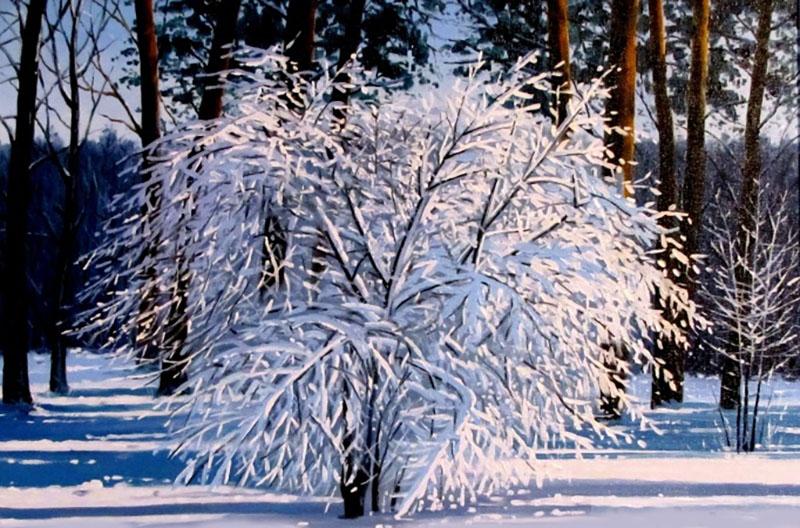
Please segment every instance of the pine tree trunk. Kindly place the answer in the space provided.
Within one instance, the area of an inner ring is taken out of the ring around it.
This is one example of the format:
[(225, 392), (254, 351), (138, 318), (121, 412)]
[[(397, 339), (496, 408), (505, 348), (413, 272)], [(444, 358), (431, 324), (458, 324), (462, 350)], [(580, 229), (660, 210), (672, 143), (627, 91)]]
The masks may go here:
[(313, 67), (315, 43), (316, 15), (318, 0), (290, 0), (287, 10), (285, 38), (285, 50), (294, 71), (310, 71)]
[(143, 251), (143, 257), (147, 263), (137, 324), (136, 346), (140, 360), (152, 361), (158, 358), (160, 346), (156, 337), (157, 325), (155, 310), (158, 296), (158, 275), (155, 263), (157, 256), (160, 235), (156, 231), (156, 222), (161, 206), (161, 188), (159, 183), (151, 182), (152, 176), (149, 171), (149, 160), (151, 153), (146, 149), (160, 137), (160, 101), (158, 69), (158, 53), (153, 8), (153, 0), (135, 0), (136, 28), (140, 67), (141, 122), (139, 132), (142, 146), (145, 150), (140, 176), (146, 185), (146, 202), (142, 212), (146, 235), (146, 246)]
[(28, 286), (26, 244), (28, 228), (28, 210), (31, 192), (30, 169), (32, 156), (39, 71), (38, 64), (42, 21), (46, 6), (45, 0), (31, 0), (28, 5), (22, 36), (19, 67), (15, 134), (11, 147), (8, 176), (6, 234), (4, 257), (6, 262), (4, 291), (5, 299), (3, 329), (3, 402), (7, 404), (32, 403), (29, 383), (27, 358), (29, 342), (28, 316), (30, 294)]
[[(176, 279), (162, 350), (165, 355), (162, 361), (157, 395), (172, 395), (188, 381), (187, 366), (190, 358), (185, 346), (189, 331), (188, 298), (191, 281), (191, 273), (185, 251), (183, 247), (178, 250)], [(213, 40), (208, 63), (205, 70), (205, 81), (208, 85), (204, 90), (198, 114), (199, 119), (208, 120), (219, 118), (222, 114), (224, 89), (219, 75), (230, 67), (230, 45), (234, 42), (241, 4), (241, 0), (234, 0), (230, 2), (218, 1), (217, 6)], [(181, 220), (181, 225), (195, 214), (194, 205), (186, 204)], [(193, 180), (189, 179), (189, 186), (191, 190)]]
[[(621, 172), (623, 194), (627, 197), (632, 196), (632, 185), (634, 174), (634, 155), (635, 137), (634, 133), (636, 66), (637, 47), (636, 30), (639, 8), (639, 0), (611, 0), (611, 15), (609, 65), (613, 70), (608, 76), (608, 84), (613, 87), (611, 95), (606, 104), (606, 116), (610, 130), (605, 136), (606, 149), (610, 152), (608, 161), (617, 164)], [(610, 169), (606, 169), (603, 176), (610, 177), (615, 176)]]
[(571, 81), (570, 49), (569, 38), (569, 17), (567, 0), (548, 0), (548, 32), (549, 66), (551, 72), (558, 72), (559, 76), (552, 78), (553, 91), (557, 93), (556, 100), (556, 107), (557, 123), (561, 123), (567, 116), (570, 97)]
[[(705, 122), (709, 43), (709, 23), (710, 13), (709, 0), (694, 0), (693, 5), (693, 18), (694, 30), (691, 48), (691, 60), (689, 82), (687, 90), (687, 138), (686, 169), (684, 181), (684, 211), (688, 216), (688, 220), (683, 222), (684, 234), (686, 238), (685, 253), (691, 255), (698, 253), (704, 201), (706, 157), (705, 142)], [(690, 298), (695, 298), (696, 288), (696, 281), (690, 276), (692, 270), (686, 269)]]
[[(662, 0), (649, 0), (649, 62), (652, 69), (656, 110), (656, 123), (659, 136), (659, 194), (657, 206), (659, 211), (664, 212), (677, 203), (677, 187), (675, 171), (675, 145), (672, 113), (668, 91), (665, 24)], [(659, 366), (653, 369), (653, 380), (651, 394), (651, 407), (655, 408), (665, 403), (683, 401), (684, 354), (682, 348), (665, 336), (661, 336), (663, 347), (657, 347), (654, 351), (654, 357)], [(658, 307), (671, 322), (678, 324), (678, 314), (673, 313), (669, 305), (661, 302), (660, 292), (656, 292), (656, 298)], [(678, 264), (669, 256), (670, 247), (663, 247), (667, 276), (671, 278)], [(659, 222), (663, 228), (674, 231), (677, 227), (677, 220), (673, 217), (662, 217)]]
[(160, 138), (160, 102), (157, 43), (153, 7), (153, 0), (135, 0), (137, 42), (138, 46), (140, 66), (141, 127), (140, 137), (144, 148)]
[[(609, 130), (604, 137), (607, 154), (607, 161), (618, 165), (617, 171), (605, 168), (603, 177), (612, 178), (622, 175), (621, 192), (626, 197), (631, 197), (634, 167), (631, 163), (634, 159), (635, 137), (634, 132), (636, 65), (637, 45), (636, 30), (639, 8), (639, 0), (612, 0), (611, 11), (609, 66), (612, 70), (608, 77), (608, 84), (612, 86), (611, 96), (606, 103), (605, 113)], [(616, 342), (605, 345), (608, 353), (604, 365), (614, 386), (620, 391), (625, 390), (623, 365), (626, 360), (625, 344)], [(609, 392), (601, 393), (600, 400), (601, 411), (606, 418), (613, 419), (620, 417), (622, 413), (621, 398)]]
[[(763, 100), (765, 91), (769, 54), (769, 44), (773, 6), (773, 0), (755, 0), (755, 5), (758, 11), (758, 24), (756, 34), (756, 44), (751, 73), (751, 83), (746, 116), (744, 145), (745, 149), (745, 156), (741, 191), (737, 214), (738, 220), (736, 243), (741, 252), (747, 245), (747, 240), (755, 228), (759, 180), (762, 165), (760, 147), (760, 136)], [(739, 360), (742, 350), (748, 346), (745, 335), (733, 335), (727, 353), (723, 361), (721, 376), (720, 406), (725, 409), (732, 409), (740, 404), (741, 366)], [(745, 285), (745, 293), (748, 289), (746, 286), (751, 280), (747, 271), (752, 265), (752, 254), (745, 256), (745, 262), (740, 262), (735, 269), (735, 278), (738, 284)]]
[(216, 17), (212, 45), (209, 56), (209, 61), (206, 68), (204, 83), (206, 83), (197, 117), (203, 120), (215, 119), (222, 115), (224, 88), (218, 74), (230, 68), (230, 45), (234, 43), (241, 4), (241, 0), (218, 0), (216, 8)]

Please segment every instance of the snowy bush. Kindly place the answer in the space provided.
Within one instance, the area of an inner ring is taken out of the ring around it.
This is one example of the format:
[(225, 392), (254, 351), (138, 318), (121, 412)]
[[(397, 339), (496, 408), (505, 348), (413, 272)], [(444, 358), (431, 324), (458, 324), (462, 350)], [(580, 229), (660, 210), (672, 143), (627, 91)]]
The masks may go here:
[[(608, 368), (610, 344), (622, 343), (632, 364), (650, 366), (649, 340), (665, 333), (681, 342), (683, 330), (672, 326), (652, 305), (656, 290), (693, 322), (694, 308), (658, 266), (657, 240), (672, 235), (660, 229), (654, 210), (623, 198), (615, 183), (602, 180), (602, 118), (591, 110), (591, 102), (607, 94), (599, 80), (573, 101), (571, 114), (558, 129), (533, 110), (531, 93), (547, 89), (547, 77), (525, 78), (524, 61), (500, 80), (489, 83), (475, 74), (447, 89), (424, 88), (413, 94), (368, 93), (343, 108), (332, 108), (330, 80), (277, 79), (269, 73), (282, 69), (283, 58), (249, 51), (250, 69), (232, 74), (236, 101), (227, 118), (188, 125), (158, 144), (159, 163), (152, 168), (164, 194), (154, 229), (132, 214), (123, 234), (133, 250), (107, 249), (107, 254), (130, 255), (157, 236), (160, 294), (153, 310), (161, 332), (174, 300), (176, 261), (187, 261), (189, 333), (185, 343), (192, 397), (178, 401), (180, 452), (188, 460), (182, 479), (262, 485), (301, 494), (343, 494), (346, 516), (360, 515), (364, 503), (402, 515), (424, 506), (437, 508), (449, 501), (461, 502), (529, 477), (539, 448), (565, 446), (588, 447), (594, 438), (617, 435), (595, 412), (600, 392), (618, 397), (633, 417), (642, 417), (636, 404), (619, 388)], [(146, 259), (130, 257), (124, 288), (91, 315), (85, 332), (120, 327), (112, 345), (131, 350), (123, 338), (135, 331)], [(147, 193), (141, 188), (120, 207), (138, 211)]]

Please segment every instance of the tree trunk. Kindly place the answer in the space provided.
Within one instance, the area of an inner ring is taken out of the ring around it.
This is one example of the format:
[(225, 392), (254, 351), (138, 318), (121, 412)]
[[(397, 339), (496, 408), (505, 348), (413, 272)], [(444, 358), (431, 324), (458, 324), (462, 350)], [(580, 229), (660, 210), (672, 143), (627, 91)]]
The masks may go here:
[(160, 138), (160, 102), (157, 41), (153, 9), (153, 0), (135, 0), (136, 26), (137, 42), (139, 54), (140, 68), (141, 125), (140, 136), (144, 148)]
[(73, 262), (76, 254), (78, 222), (79, 218), (78, 193), (80, 182), (80, 114), (81, 110), (77, 58), (78, 46), (79, 14), (82, 2), (78, 1), (72, 19), (68, 48), (68, 70), (69, 96), (67, 102), (70, 118), (69, 142), (67, 156), (67, 171), (61, 171), (65, 190), (63, 212), (61, 244), (58, 251), (57, 268), (56, 299), (48, 333), (49, 346), (51, 354), (50, 391), (59, 394), (66, 394), (69, 390), (66, 367), (67, 347), (68, 343), (62, 332), (62, 326), (68, 315), (67, 305), (70, 297), (70, 280)]
[[(365, 5), (365, 0), (351, 0), (344, 19), (341, 24), (344, 26), (344, 35), (342, 44), (339, 51), (339, 57), (337, 63), (337, 74), (335, 78), (335, 83), (340, 84), (347, 84), (350, 80), (350, 76), (342, 72), (358, 49), (361, 43), (361, 37), (363, 17)], [(350, 90), (336, 86), (333, 91), (332, 98), (333, 101), (346, 105), (351, 95)], [(334, 110), (334, 116), (339, 120), (343, 122), (346, 117), (345, 112), (340, 107)]]
[(621, 399), (619, 394), (625, 394), (627, 376), (624, 367), (629, 358), (626, 350), (622, 344), (616, 343), (617, 344), (603, 346), (606, 353), (603, 363), (610, 381), (617, 392), (607, 392), (601, 391), (600, 400), (600, 408), (602, 419), (615, 420), (621, 418), (623, 410)]
[(235, 41), (238, 18), (241, 4), (241, 0), (230, 0), (226, 1), (218, 0), (216, 8), (216, 16), (213, 39), (208, 62), (206, 69), (204, 82), (205, 86), (198, 114), (199, 119), (205, 120), (219, 118), (222, 114), (224, 88), (218, 74), (230, 68), (230, 45)]
[[(611, 7), (610, 43), (609, 60), (612, 71), (608, 76), (608, 82), (613, 88), (611, 95), (606, 104), (606, 117), (610, 131), (606, 133), (605, 138), (607, 152), (607, 161), (617, 164), (621, 173), (623, 194), (627, 197), (632, 196), (632, 185), (634, 174), (634, 148), (635, 142), (634, 129), (635, 107), (636, 58), (637, 51), (636, 30), (639, 8), (639, 0), (612, 0)], [(614, 171), (605, 168), (604, 177), (615, 177)]]
[[(652, 70), (656, 110), (656, 121), (659, 137), (659, 178), (658, 189), (660, 193), (657, 205), (659, 212), (668, 211), (670, 207), (677, 204), (677, 188), (675, 170), (675, 147), (673, 121), (667, 85), (666, 47), (665, 24), (662, 0), (649, 0), (649, 61)], [(653, 380), (651, 394), (651, 407), (655, 408), (665, 403), (683, 401), (684, 353), (680, 346), (663, 336), (662, 345), (654, 350), (654, 357), (659, 365), (653, 369)], [(669, 305), (661, 302), (660, 292), (656, 292), (657, 305), (670, 321), (677, 324), (679, 315), (672, 312)], [(669, 255), (670, 247), (662, 247), (668, 277), (672, 278), (677, 264)], [(674, 231), (678, 227), (675, 217), (662, 217), (659, 222), (663, 228)]]
[[(610, 44), (609, 59), (612, 70), (608, 77), (608, 82), (612, 87), (611, 97), (607, 100), (605, 113), (609, 130), (605, 135), (604, 141), (606, 148), (607, 161), (619, 165), (617, 170), (604, 169), (604, 177), (609, 178), (617, 177), (620, 172), (622, 177), (621, 190), (625, 197), (632, 197), (633, 166), (635, 138), (634, 134), (636, 59), (637, 48), (636, 31), (639, 7), (639, 0), (612, 0), (611, 11)], [(604, 365), (609, 373), (613, 385), (620, 391), (625, 391), (623, 364), (625, 360), (625, 343), (610, 343), (606, 345), (608, 353)], [(621, 400), (618, 396), (610, 393), (602, 393), (600, 399), (601, 411), (606, 418), (613, 419), (622, 415)]]
[(28, 227), (28, 210), (31, 192), (30, 171), (34, 133), (37, 89), (39, 73), (38, 62), (42, 21), (46, 6), (45, 0), (31, 0), (28, 6), (22, 37), (18, 79), (16, 126), (10, 154), (8, 177), (5, 258), (6, 263), (4, 291), (5, 295), (3, 330), (3, 402), (7, 404), (32, 403), (29, 383), (27, 358), (29, 342), (28, 316), (29, 294), (27, 272), (26, 243)]
[[(686, 169), (684, 181), (684, 212), (689, 216), (683, 224), (686, 241), (685, 252), (689, 256), (698, 253), (704, 201), (706, 157), (704, 137), (709, 45), (709, 23), (710, 13), (709, 0), (694, 0), (693, 5), (693, 18), (694, 30), (691, 48), (691, 60), (689, 82), (687, 89), (687, 138)], [(691, 299), (695, 297), (696, 289), (696, 281), (691, 276), (691, 269), (687, 269), (688, 285)]]
[(310, 71), (313, 67), (315, 44), (316, 15), (318, 0), (290, 0), (287, 10), (285, 38), (285, 52), (291, 63), (290, 67), (296, 71)]
[[(741, 253), (747, 245), (748, 238), (754, 230), (756, 219), (759, 179), (761, 168), (760, 136), (763, 100), (765, 91), (769, 54), (769, 44), (773, 6), (773, 0), (756, 0), (755, 4), (758, 11), (758, 24), (756, 32), (756, 44), (751, 73), (751, 83), (746, 116), (744, 145), (745, 149), (744, 169), (742, 175), (742, 186), (737, 214), (738, 220), (736, 243)], [(741, 366), (739, 360), (742, 350), (748, 346), (743, 335), (734, 335), (729, 341), (728, 353), (723, 360), (721, 376), (720, 406), (725, 409), (734, 409), (740, 402)], [(746, 270), (752, 266), (752, 254), (748, 254), (735, 268), (735, 279), (738, 284), (747, 285), (751, 280)]]
[(567, 116), (570, 97), (571, 81), (568, 0), (548, 0), (548, 33), (549, 65), (550, 71), (559, 74), (551, 79), (553, 90), (556, 94), (555, 96), (557, 123), (561, 123)]
[(188, 380), (187, 370), (189, 358), (185, 346), (189, 331), (187, 312), (188, 292), (190, 284), (190, 272), (185, 261), (185, 255), (181, 254), (178, 259), (177, 265), (178, 275), (173, 300), (168, 317), (167, 329), (163, 339), (162, 353), (166, 355), (162, 359), (157, 395), (170, 395), (176, 393)]
[[(185, 348), (189, 330), (189, 320), (187, 312), (191, 273), (184, 248), (180, 248), (177, 260), (177, 277), (173, 293), (173, 301), (168, 315), (162, 353), (166, 354), (162, 361), (157, 395), (172, 395), (188, 381), (187, 366), (190, 358)], [(198, 114), (199, 119), (206, 120), (219, 118), (222, 114), (224, 89), (219, 75), (230, 67), (230, 44), (234, 43), (241, 4), (241, 0), (234, 0), (230, 2), (219, 1), (217, 5), (214, 35), (205, 74), (205, 82), (209, 84), (204, 90)], [(181, 224), (194, 215), (193, 204), (184, 204), (191, 210), (182, 213)], [(190, 194), (193, 181), (189, 179)]]
[[(367, 458), (362, 454), (353, 452), (354, 434), (346, 425), (343, 440), (343, 449), (346, 454), (344, 458), (340, 483), (340, 491), (343, 501), (344, 510), (343, 517), (347, 519), (361, 518), (365, 512), (365, 500), (370, 480), (369, 475), (362, 463), (356, 468), (355, 460)], [(342, 405), (342, 415), (346, 422), (348, 411), (347, 399), (349, 393), (346, 382), (344, 382)]]
[(157, 323), (155, 311), (158, 294), (158, 277), (155, 263), (159, 244), (159, 236), (155, 231), (157, 218), (161, 205), (161, 188), (159, 183), (151, 182), (152, 176), (149, 171), (150, 145), (160, 138), (160, 100), (158, 66), (158, 53), (153, 8), (153, 0), (135, 0), (136, 28), (140, 67), (141, 122), (139, 132), (142, 146), (145, 150), (140, 175), (146, 187), (146, 203), (143, 207), (142, 216), (145, 223), (146, 243), (142, 256), (147, 262), (137, 324), (136, 346), (140, 360), (152, 361), (159, 357), (159, 344), (155, 336)]

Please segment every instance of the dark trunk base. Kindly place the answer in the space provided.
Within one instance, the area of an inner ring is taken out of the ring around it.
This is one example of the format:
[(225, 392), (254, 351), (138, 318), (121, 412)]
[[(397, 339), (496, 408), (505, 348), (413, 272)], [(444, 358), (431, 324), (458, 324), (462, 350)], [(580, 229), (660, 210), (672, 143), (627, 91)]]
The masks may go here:
[(159, 386), (156, 393), (157, 396), (166, 396), (175, 394), (184, 387), (188, 380), (188, 377), (185, 368), (185, 362), (173, 364), (163, 367), (159, 379)]
[(24, 404), (29, 405), (33, 403), (28, 380), (27, 354), (23, 354), (23, 358), (14, 357), (13, 353), (6, 353), (4, 358), (3, 379), (3, 403), (10, 405)]
[[(626, 389), (626, 372), (624, 368), (627, 361), (627, 352), (623, 346), (619, 344), (604, 345), (604, 349), (608, 352), (610, 352), (604, 361), (604, 365), (617, 392), (614, 394), (624, 393)], [(621, 418), (623, 410), (621, 399), (619, 396), (608, 393), (601, 393), (600, 398), (600, 410), (602, 418), (608, 420), (613, 420)]]
[(666, 346), (666, 350), (662, 350), (655, 354), (655, 359), (663, 361), (663, 368), (653, 368), (653, 379), (651, 389), (651, 408), (655, 408), (663, 405), (675, 403), (682, 403), (684, 398), (684, 377), (681, 351), (671, 344)]
[(366, 487), (365, 485), (359, 486), (353, 485), (346, 488), (343, 484), (341, 487), (341, 492), (343, 500), (344, 512), (342, 517), (346, 519), (354, 519), (364, 516), (365, 512)]
[(352, 475), (348, 467), (343, 467), (343, 473), (344, 477), (340, 485), (340, 491), (343, 501), (344, 511), (343, 518), (348, 519), (358, 518), (364, 516), (366, 498), (369, 481), (369, 475), (362, 469), (357, 470), (355, 476), (352, 480), (348, 477)]
[(56, 343), (51, 348), (51, 362), (49, 386), (51, 392), (57, 394), (68, 394), (69, 388), (67, 378), (67, 351), (63, 343)]
[(739, 404), (740, 385), (741, 381), (740, 374), (740, 367), (737, 361), (727, 357), (723, 359), (721, 377), (720, 402), (720, 408), (729, 410), (736, 409)]

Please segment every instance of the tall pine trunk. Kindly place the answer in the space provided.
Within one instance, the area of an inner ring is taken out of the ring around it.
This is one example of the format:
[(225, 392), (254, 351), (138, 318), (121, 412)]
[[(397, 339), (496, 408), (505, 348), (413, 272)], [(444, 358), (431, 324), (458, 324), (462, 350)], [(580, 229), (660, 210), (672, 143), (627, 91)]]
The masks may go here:
[(198, 114), (199, 119), (206, 120), (218, 118), (222, 115), (224, 89), (223, 82), (218, 75), (230, 68), (230, 46), (234, 43), (241, 4), (241, 0), (218, 0), (216, 8), (213, 40), (208, 63), (205, 70), (205, 85)]
[[(608, 154), (607, 160), (618, 165), (621, 173), (622, 192), (627, 197), (632, 196), (632, 185), (634, 173), (635, 132), (634, 128), (635, 114), (635, 95), (637, 44), (636, 31), (639, 8), (639, 0), (612, 0), (611, 13), (609, 63), (613, 70), (608, 76), (608, 84), (612, 86), (611, 97), (607, 100), (605, 113), (610, 131), (606, 133), (604, 140)], [(605, 176), (616, 176), (611, 169), (605, 169)]]
[[(657, 205), (659, 211), (665, 212), (678, 201), (675, 167), (675, 144), (672, 112), (668, 92), (665, 22), (662, 0), (649, 0), (649, 60), (653, 78), (656, 112), (656, 122), (659, 138), (659, 195)], [(653, 356), (660, 366), (653, 369), (653, 380), (651, 394), (651, 406), (656, 407), (669, 402), (681, 402), (683, 398), (683, 384), (684, 360), (682, 348), (664, 336), (662, 340), (662, 346), (657, 346)], [(663, 249), (667, 276), (671, 278), (678, 264), (669, 255), (671, 248), (666, 246)], [(669, 305), (661, 303), (660, 293), (656, 293), (657, 307), (664, 311), (667, 318), (674, 323), (678, 324), (678, 314), (672, 313)], [(674, 232), (678, 227), (675, 217), (664, 216), (660, 220), (661, 226)]]
[(156, 263), (160, 236), (157, 230), (157, 219), (161, 206), (161, 185), (154, 180), (150, 171), (151, 145), (160, 138), (160, 101), (158, 63), (158, 52), (153, 7), (153, 0), (135, 0), (136, 32), (140, 66), (140, 90), (141, 120), (139, 133), (144, 153), (140, 174), (142, 181), (146, 186), (146, 201), (142, 213), (144, 225), (146, 245), (143, 251), (143, 257), (147, 262), (137, 324), (136, 346), (139, 358), (146, 361), (154, 361), (159, 357), (160, 345), (156, 337), (158, 324), (155, 311), (159, 293)]
[[(758, 24), (756, 32), (756, 44), (751, 73), (751, 83), (746, 116), (744, 144), (745, 154), (740, 201), (738, 205), (736, 242), (739, 252), (743, 251), (755, 227), (758, 195), (759, 177), (762, 165), (760, 146), (760, 137), (763, 100), (766, 86), (773, 0), (756, 0), (754, 3), (758, 13)], [(720, 406), (725, 409), (732, 409), (740, 405), (741, 366), (739, 360), (742, 349), (748, 346), (745, 336), (737, 334), (730, 337), (726, 356), (723, 360), (721, 376)], [(750, 280), (747, 269), (752, 266), (752, 255), (748, 253), (743, 262), (738, 262), (734, 273), (737, 284), (744, 285), (744, 292), (747, 293)], [(739, 302), (746, 303), (748, 299), (743, 299)]]
[[(176, 276), (172, 302), (170, 306), (162, 353), (166, 354), (162, 361), (158, 394), (163, 395), (172, 394), (188, 381), (187, 369), (189, 357), (185, 347), (189, 331), (188, 298), (191, 281), (190, 261), (186, 254), (185, 248), (181, 247), (178, 252), (176, 264)], [(215, 11), (214, 34), (204, 75), (205, 85), (198, 114), (198, 119), (207, 120), (219, 118), (222, 114), (224, 87), (220, 74), (230, 68), (230, 45), (234, 43), (241, 4), (241, 0), (233, 0), (229, 2), (218, 0)], [(194, 204), (187, 203), (181, 219), (181, 224), (186, 223), (187, 219), (194, 216)], [(189, 181), (190, 195), (193, 181)]]
[[(683, 187), (683, 209), (688, 218), (683, 222), (683, 232), (686, 240), (684, 252), (689, 256), (697, 254), (700, 248), (700, 237), (702, 226), (702, 215), (704, 204), (706, 159), (705, 138), (705, 122), (709, 43), (710, 0), (693, 0), (693, 34), (691, 48), (691, 59), (689, 79), (687, 90), (687, 139), (686, 166)], [(690, 298), (695, 299), (697, 290), (696, 278), (690, 266), (684, 271)]]
[(570, 97), (571, 81), (570, 47), (569, 38), (569, 16), (567, 0), (548, 0), (548, 9), (547, 13), (548, 29), (549, 69), (553, 72), (559, 74), (551, 79), (553, 90), (556, 94), (555, 99), (557, 122), (561, 123), (567, 116)]
[(22, 37), (18, 75), (18, 84), (15, 133), (11, 147), (8, 177), (6, 235), (4, 257), (6, 264), (4, 287), (5, 299), (3, 329), (3, 402), (7, 404), (32, 403), (29, 383), (27, 358), (29, 342), (28, 315), (30, 294), (28, 286), (26, 244), (28, 228), (28, 210), (31, 192), (30, 168), (32, 157), (39, 69), (38, 65), (42, 22), (46, 6), (46, 0), (31, 0), (28, 6)]
[[(635, 125), (635, 96), (637, 41), (636, 31), (639, 8), (639, 0), (611, 0), (611, 16), (609, 62), (612, 70), (608, 76), (608, 83), (612, 88), (611, 95), (606, 104), (605, 114), (608, 128), (604, 138), (607, 161), (617, 165), (616, 171), (606, 167), (603, 174), (607, 178), (621, 178), (621, 192), (626, 197), (631, 197), (634, 173)], [(610, 391), (601, 393), (600, 402), (601, 410), (605, 417), (612, 419), (619, 418), (622, 413), (622, 404), (618, 393), (625, 390), (625, 374), (624, 365), (627, 360), (625, 343), (615, 342), (605, 345), (605, 354), (604, 365), (612, 385), (616, 388), (616, 393)]]
[[(686, 223), (686, 253), (690, 255), (698, 252), (704, 199), (706, 155), (705, 146), (705, 120), (709, 43), (709, 21), (710, 15), (709, 0), (694, 0), (693, 5), (693, 21), (694, 29), (691, 48), (691, 59), (689, 83), (687, 91), (687, 140), (686, 169), (684, 185), (684, 209), (691, 221)], [(696, 290), (692, 286), (691, 291)]]

